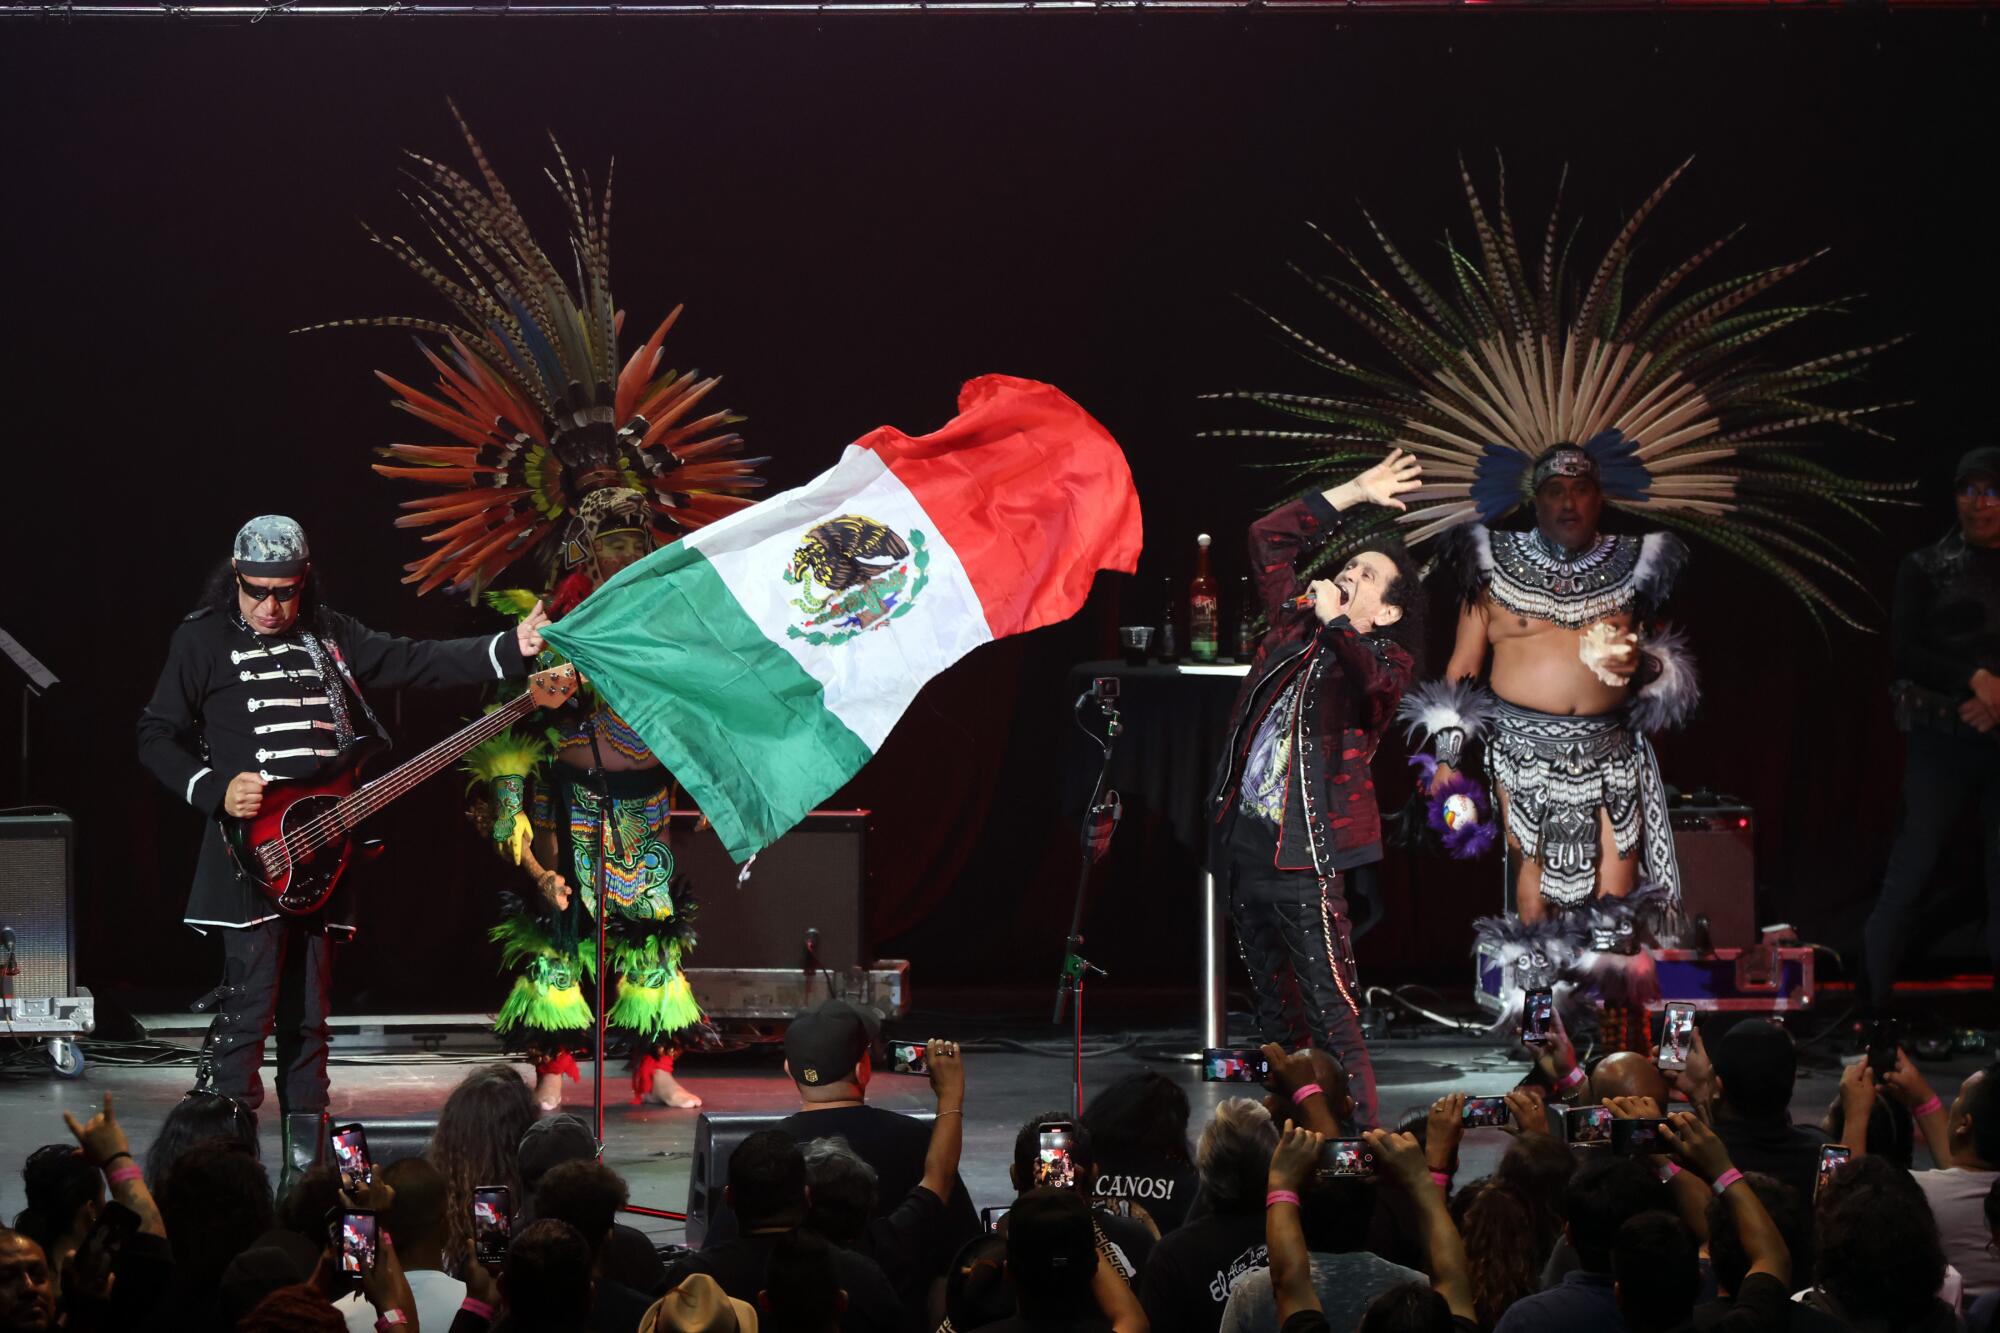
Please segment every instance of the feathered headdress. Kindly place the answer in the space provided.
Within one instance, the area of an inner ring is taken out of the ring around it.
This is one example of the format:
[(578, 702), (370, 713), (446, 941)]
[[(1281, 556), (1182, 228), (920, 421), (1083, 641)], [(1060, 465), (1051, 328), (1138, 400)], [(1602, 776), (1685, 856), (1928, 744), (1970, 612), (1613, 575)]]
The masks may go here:
[[(1852, 479), (1800, 456), (1828, 426), (1887, 441), (1863, 419), (1901, 403), (1842, 408), (1818, 400), (1820, 391), (1863, 374), (1871, 357), (1900, 338), (1780, 365), (1753, 359), (1763, 339), (1797, 322), (1843, 309), (1839, 300), (1797, 305), (1758, 304), (1759, 298), (1819, 255), (1725, 279), (1675, 298), (1689, 278), (1742, 228), (1706, 246), (1644, 288), (1629, 285), (1634, 236), (1689, 164), (1677, 168), (1629, 218), (1598, 262), (1587, 271), (1572, 267), (1578, 227), (1562, 227), (1560, 185), (1536, 263), (1523, 254), (1506, 204), (1504, 164), (1491, 211), (1460, 163), (1477, 246), (1469, 254), (1445, 238), (1449, 275), (1434, 285), (1368, 219), (1394, 278), (1379, 278), (1353, 252), (1319, 232), (1353, 268), (1352, 278), (1292, 271), (1375, 339), (1395, 365), (1378, 369), (1353, 363), (1277, 316), (1262, 310), (1293, 348), (1348, 386), (1337, 397), (1250, 391), (1211, 396), (1260, 403), (1313, 428), (1206, 431), (1210, 437), (1262, 440), (1299, 449), (1297, 482), (1320, 485), (1397, 447), (1423, 460), (1424, 483), (1392, 521), (1412, 544), (1466, 522), (1494, 523), (1531, 498), (1538, 463), (1588, 467), (1598, 475), (1606, 501), (1663, 527), (1708, 539), (1778, 578), (1808, 604), (1856, 625), (1815, 579), (1826, 573), (1860, 586), (1841, 559), (1844, 546), (1794, 510), (1812, 500), (1863, 519), (1856, 501), (1882, 499), (1908, 486)], [(1570, 446), (1561, 461), (1545, 457), (1558, 445)]]
[(313, 327), (404, 327), (442, 339), (442, 348), (417, 344), (438, 377), (432, 394), (377, 371), (397, 396), (394, 405), (459, 442), (454, 445), (396, 443), (378, 451), (396, 461), (373, 465), (383, 475), (449, 488), (448, 493), (406, 501), (396, 526), (437, 528), (422, 539), (437, 549), (405, 566), (420, 594), (443, 585), (475, 595), (503, 568), (538, 548), (551, 581), (588, 557), (581, 517), (588, 496), (607, 489), (638, 493), (654, 540), (665, 542), (752, 502), (744, 494), (764, 485), (754, 471), (764, 460), (739, 457), (742, 439), (728, 428), (742, 419), (722, 410), (694, 415), (720, 379), (663, 369), (662, 341), (682, 312), (678, 306), (620, 367), (616, 345), (624, 314), (613, 306), (609, 276), (610, 183), (594, 198), (587, 175), (580, 186), (553, 135), (557, 169), (547, 172), (568, 215), (574, 268), (569, 277), (546, 255), (454, 104), (453, 108), (484, 187), (450, 167), (413, 152), (411, 204), (444, 255), (435, 263), (400, 235), (368, 234), (447, 298), (457, 322), (404, 317), (345, 320)]

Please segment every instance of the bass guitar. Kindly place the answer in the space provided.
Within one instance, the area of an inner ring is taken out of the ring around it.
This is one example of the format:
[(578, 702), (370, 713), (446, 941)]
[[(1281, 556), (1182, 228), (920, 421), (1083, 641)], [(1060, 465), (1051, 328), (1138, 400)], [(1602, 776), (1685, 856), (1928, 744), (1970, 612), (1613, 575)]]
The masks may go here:
[(527, 690), (510, 703), (487, 714), (384, 775), (357, 786), (361, 766), (387, 748), (387, 742), (374, 736), (355, 739), (318, 773), (308, 778), (272, 781), (263, 788), (259, 813), (244, 820), (224, 815), (219, 820), (225, 842), (238, 869), (286, 915), (305, 916), (324, 906), (348, 865), (353, 849), (353, 834), (361, 822), (537, 708), (556, 708), (574, 696), (578, 681), (575, 667), (566, 663), (529, 676)]

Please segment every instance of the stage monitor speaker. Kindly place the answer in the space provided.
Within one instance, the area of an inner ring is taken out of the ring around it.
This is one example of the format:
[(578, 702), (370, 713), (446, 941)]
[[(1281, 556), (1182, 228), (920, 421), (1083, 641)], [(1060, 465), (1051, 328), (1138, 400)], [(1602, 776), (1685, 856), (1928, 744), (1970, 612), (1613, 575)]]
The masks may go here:
[(837, 972), (869, 963), (864, 923), (866, 811), (831, 811), (810, 813), (802, 823), (755, 857), (746, 882), (713, 829), (697, 830), (698, 814), (674, 812), (669, 846), (676, 860), (676, 876), (686, 875), (699, 903), (695, 929), (698, 942), (690, 964), (700, 968), (800, 968), (804, 965), (806, 931), (818, 931), (817, 956), (822, 967)]
[(752, 1133), (777, 1126), (786, 1116), (764, 1113), (703, 1112), (697, 1118), (692, 1156), (689, 1190), (686, 1205), (685, 1242), (690, 1249), (701, 1249), (706, 1242), (724, 1240), (735, 1234), (733, 1217), (729, 1217), (722, 1198), (728, 1179), (728, 1162), (735, 1149)]
[(14, 993), (21, 998), (66, 998), (76, 996), (74, 901), (74, 825), (66, 814), (0, 817), (0, 926), (12, 930), (19, 975), (14, 978)]
[[(378, 1170), (399, 1161), (422, 1156), (437, 1127), (437, 1117), (427, 1118), (362, 1120), (370, 1155)], [(337, 1118), (334, 1123), (348, 1123)]]
[(1669, 809), (1682, 887), (1683, 906), (1689, 920), (1707, 917), (1709, 944), (1714, 947), (1746, 947), (1759, 943), (1755, 896), (1754, 816), (1749, 806), (1731, 802), (1674, 805)]

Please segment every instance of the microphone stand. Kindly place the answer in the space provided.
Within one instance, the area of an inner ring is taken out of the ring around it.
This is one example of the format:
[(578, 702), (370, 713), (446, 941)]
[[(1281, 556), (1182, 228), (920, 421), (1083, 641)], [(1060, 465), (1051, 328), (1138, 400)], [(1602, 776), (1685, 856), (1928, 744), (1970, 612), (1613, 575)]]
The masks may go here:
[[(1101, 749), (1103, 758), (1080, 828), (1081, 863), (1052, 1020), (1060, 1024), (1070, 999), (1074, 996), (1073, 1114), (1080, 1120), (1083, 1108), (1083, 997), (1087, 974), (1107, 975), (1079, 953), (1084, 942), (1081, 930), (1089, 880), (1095, 864), (1106, 854), (1123, 810), (1118, 792), (1106, 789), (1115, 739), (1123, 729), (1115, 703), (1117, 684), (1116, 677), (1100, 677), (1077, 700), (1072, 710), (1078, 727)], [(1084, 709), (1094, 700), (1105, 721), (1105, 735), (1101, 739), (1084, 722)]]
[[(618, 822), (612, 815), (608, 773), (604, 766), (594, 717), (590, 724), (591, 766), (585, 780), (598, 799), (594, 831), (596, 871), (596, 1002), (594, 1032), (593, 1125), (599, 1158), (604, 1150), (604, 1071), (607, 1018), (605, 1005), (606, 989), (608, 898), (608, 855), (622, 859), (624, 850)], [(608, 825), (612, 847), (607, 855), (604, 834)]]

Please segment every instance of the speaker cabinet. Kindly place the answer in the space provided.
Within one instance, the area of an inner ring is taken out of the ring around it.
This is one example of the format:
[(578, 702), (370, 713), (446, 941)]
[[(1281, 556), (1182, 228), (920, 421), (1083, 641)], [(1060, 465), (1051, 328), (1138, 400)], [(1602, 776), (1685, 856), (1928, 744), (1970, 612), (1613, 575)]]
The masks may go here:
[(1669, 808), (1682, 887), (1683, 905), (1688, 918), (1707, 917), (1709, 942), (1714, 947), (1746, 947), (1759, 943), (1755, 897), (1754, 817), (1750, 806), (1720, 801), (1714, 804), (1678, 804)]
[(692, 1249), (702, 1249), (705, 1243), (726, 1240), (735, 1234), (734, 1218), (728, 1215), (723, 1200), (728, 1178), (728, 1162), (735, 1149), (752, 1133), (777, 1126), (786, 1116), (764, 1113), (701, 1112), (697, 1118), (686, 1209), (685, 1242)]
[(14, 993), (21, 998), (64, 998), (76, 996), (74, 901), (74, 824), (66, 815), (0, 817), (0, 925), (12, 929), (19, 974), (14, 980)]
[(699, 941), (690, 963), (702, 969), (755, 968), (799, 968), (804, 964), (806, 931), (818, 931), (817, 955), (821, 965), (836, 972), (868, 963), (864, 922), (866, 811), (815, 812), (754, 859), (745, 880), (712, 829), (697, 830), (698, 814), (675, 811), (670, 827), (670, 848), (676, 860), (676, 875), (686, 875), (700, 903), (695, 929)]

